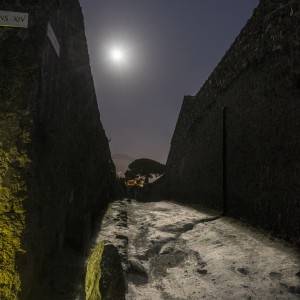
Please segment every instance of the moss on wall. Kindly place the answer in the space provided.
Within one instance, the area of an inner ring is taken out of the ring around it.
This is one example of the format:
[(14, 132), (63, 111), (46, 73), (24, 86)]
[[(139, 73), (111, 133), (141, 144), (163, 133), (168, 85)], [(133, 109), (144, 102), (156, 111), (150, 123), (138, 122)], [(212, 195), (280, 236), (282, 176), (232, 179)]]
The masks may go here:
[(86, 269), (85, 282), (85, 299), (88, 300), (101, 300), (101, 293), (99, 288), (101, 275), (101, 271), (100, 264), (102, 259), (102, 255), (104, 250), (104, 243), (100, 242), (93, 248), (88, 258)]
[(25, 252), (22, 245), (22, 238), (25, 230), (26, 212), (24, 206), (28, 196), (28, 184), (27, 180), (31, 164), (31, 160), (29, 156), (29, 150), (31, 146), (32, 118), (29, 108), (30, 103), (26, 103), (28, 98), (28, 94), (32, 93), (31, 88), (31, 84), (34, 80), (36, 64), (31, 64), (26, 52), (20, 45), (22, 42), (21, 38), (11, 29), (1, 29), (1, 38), (7, 42), (11, 42), (12, 47), (5, 47), (1, 53), (0, 57), (2, 67), (0, 73), (0, 300), (7, 300), (17, 299), (22, 287), (19, 272), (17, 265), (16, 258), (22, 256)]
[(27, 196), (27, 186), (23, 176), (30, 164), (30, 160), (24, 148), (30, 142), (30, 138), (28, 132), (20, 127), (20, 120), (19, 116), (22, 112), (17, 113), (1, 113), (0, 116), (0, 271), (0, 298), (4, 300), (16, 299), (21, 287), (20, 279), (16, 265), (15, 257), (24, 252), (21, 245), (21, 240), (25, 225), (25, 217), (24, 202)]

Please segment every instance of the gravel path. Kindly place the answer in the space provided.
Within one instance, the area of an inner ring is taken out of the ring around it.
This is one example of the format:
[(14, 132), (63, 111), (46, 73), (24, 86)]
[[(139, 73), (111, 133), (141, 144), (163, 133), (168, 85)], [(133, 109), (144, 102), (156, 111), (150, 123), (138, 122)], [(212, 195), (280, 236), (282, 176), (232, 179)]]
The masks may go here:
[(153, 300), (164, 299), (168, 300), (229, 299), (300, 299), (300, 258), (299, 251), (283, 241), (273, 239), (254, 229), (230, 218), (221, 218), (206, 222), (211, 216), (188, 207), (169, 202), (139, 203), (135, 201), (118, 201), (113, 204), (103, 224), (99, 239), (108, 241), (118, 246), (122, 255), (128, 283), (127, 300)]

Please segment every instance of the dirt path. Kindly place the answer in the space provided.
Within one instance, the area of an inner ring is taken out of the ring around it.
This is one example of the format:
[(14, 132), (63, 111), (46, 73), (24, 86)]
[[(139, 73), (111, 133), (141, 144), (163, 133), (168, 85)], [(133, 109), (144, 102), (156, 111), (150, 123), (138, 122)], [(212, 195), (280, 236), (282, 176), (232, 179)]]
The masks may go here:
[[(186, 299), (194, 300), (203, 299), (300, 299), (300, 256), (298, 251), (282, 241), (271, 239), (262, 233), (229, 218), (223, 218), (208, 222), (201, 222), (211, 216), (190, 208), (169, 202), (140, 203), (133, 201), (114, 203), (109, 216), (104, 223), (99, 239), (104, 239), (118, 245), (122, 254), (128, 282), (127, 300)], [(117, 226), (115, 222), (121, 214), (123, 224)]]

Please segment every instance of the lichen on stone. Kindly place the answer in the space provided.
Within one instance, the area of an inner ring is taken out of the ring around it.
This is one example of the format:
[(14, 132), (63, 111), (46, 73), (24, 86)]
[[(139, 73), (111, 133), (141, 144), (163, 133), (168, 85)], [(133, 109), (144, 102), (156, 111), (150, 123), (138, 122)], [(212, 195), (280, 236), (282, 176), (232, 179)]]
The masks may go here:
[(30, 165), (30, 160), (25, 150), (26, 144), (30, 142), (29, 135), (20, 126), (19, 117), (19, 113), (0, 113), (0, 206), (0, 294), (0, 298), (4, 300), (11, 300), (18, 299), (18, 294), (21, 289), (21, 284), (19, 275), (16, 264), (16, 255), (23, 252), (21, 240), (25, 226), (25, 214), (24, 203), (27, 193), (27, 186), (25, 180), (24, 173)]
[(85, 299), (88, 300), (101, 300), (101, 293), (99, 287), (100, 280), (101, 276), (101, 270), (100, 265), (104, 248), (104, 242), (100, 242), (92, 249), (87, 261), (85, 279)]

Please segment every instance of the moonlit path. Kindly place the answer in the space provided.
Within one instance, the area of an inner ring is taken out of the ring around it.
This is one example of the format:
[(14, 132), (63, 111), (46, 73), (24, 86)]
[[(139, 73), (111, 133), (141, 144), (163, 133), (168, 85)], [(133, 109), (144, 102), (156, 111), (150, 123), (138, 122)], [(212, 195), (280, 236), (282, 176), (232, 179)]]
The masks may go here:
[[(164, 299), (168, 300), (231, 299), (299, 299), (300, 280), (297, 274), (300, 270), (300, 260), (299, 253), (289, 245), (280, 240), (272, 240), (263, 233), (229, 218), (221, 218), (217, 220), (203, 223), (200, 221), (211, 216), (188, 207), (168, 202), (139, 203), (135, 201), (112, 203), (113, 207), (105, 218), (99, 238), (108, 240), (118, 246), (123, 257), (127, 262), (128, 300), (155, 300)], [(127, 217), (127, 228), (116, 226), (114, 221), (119, 210), (126, 210)], [(128, 236), (128, 245), (120, 243), (117, 236)]]

